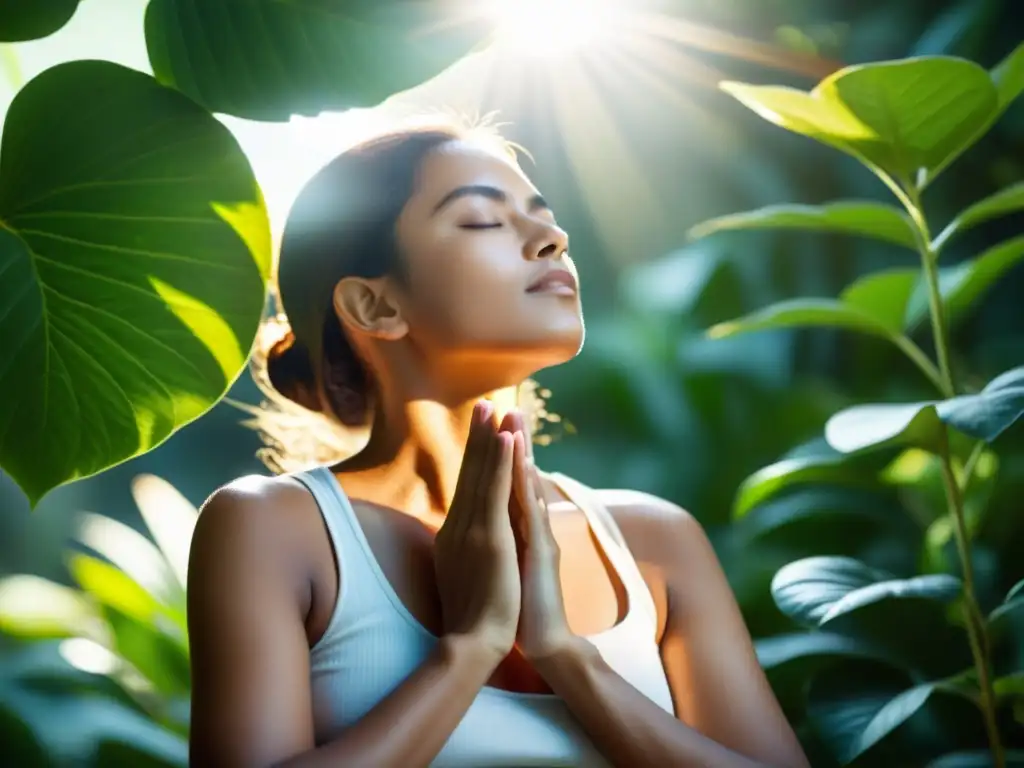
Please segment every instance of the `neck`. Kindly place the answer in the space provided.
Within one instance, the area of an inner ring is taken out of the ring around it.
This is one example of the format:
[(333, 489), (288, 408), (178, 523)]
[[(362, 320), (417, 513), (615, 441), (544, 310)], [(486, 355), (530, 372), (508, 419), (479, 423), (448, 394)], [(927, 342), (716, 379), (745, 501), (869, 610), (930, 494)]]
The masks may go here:
[[(376, 405), (372, 431), (365, 447), (348, 465), (366, 480), (365, 488), (373, 489), (371, 501), (424, 518), (444, 516), (452, 502), (464, 454), (475, 398), (452, 405), (428, 399), (395, 396)], [(494, 403), (498, 422), (517, 404), (517, 387), (509, 387), (483, 395)], [(364, 499), (371, 495), (359, 493)]]

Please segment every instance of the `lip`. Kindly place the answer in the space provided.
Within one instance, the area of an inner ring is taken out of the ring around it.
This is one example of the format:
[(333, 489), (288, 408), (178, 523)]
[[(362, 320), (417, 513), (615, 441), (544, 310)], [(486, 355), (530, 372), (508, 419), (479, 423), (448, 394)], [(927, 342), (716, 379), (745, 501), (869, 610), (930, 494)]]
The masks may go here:
[(574, 275), (567, 270), (560, 268), (548, 270), (527, 287), (527, 293), (553, 293), (561, 295), (576, 295), (578, 291), (578, 284)]

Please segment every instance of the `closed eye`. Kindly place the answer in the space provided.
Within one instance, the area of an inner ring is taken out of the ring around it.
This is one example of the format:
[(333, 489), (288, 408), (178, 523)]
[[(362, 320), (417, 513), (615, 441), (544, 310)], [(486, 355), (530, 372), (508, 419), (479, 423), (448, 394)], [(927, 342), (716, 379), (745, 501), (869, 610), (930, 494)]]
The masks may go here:
[(460, 225), (460, 228), (474, 230), (495, 229), (503, 226), (502, 222), (496, 222), (492, 223), (469, 223)]

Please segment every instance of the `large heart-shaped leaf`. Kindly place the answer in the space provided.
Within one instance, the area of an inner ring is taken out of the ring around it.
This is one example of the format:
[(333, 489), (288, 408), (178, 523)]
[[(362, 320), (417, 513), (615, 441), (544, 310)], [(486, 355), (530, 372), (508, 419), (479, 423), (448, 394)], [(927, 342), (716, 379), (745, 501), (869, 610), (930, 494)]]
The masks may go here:
[(897, 208), (879, 203), (860, 201), (841, 201), (820, 206), (802, 205), (773, 205), (751, 211), (724, 216), (703, 222), (690, 230), (689, 237), (698, 239), (721, 231), (755, 229), (797, 229), (822, 231), (863, 236), (896, 244), (912, 249), (917, 247), (915, 230), (907, 214)]
[(442, 0), (350, 2), (346, 0), (250, 0), (244, 3), (210, 2), (206, 0), (150, 0), (145, 19), (146, 40), (152, 69), (160, 81), (176, 87), (213, 111), (259, 120), (288, 120), (292, 114), (315, 115), (322, 111), (372, 106), (437, 74), (474, 48), (487, 34), (486, 13), (454, 15)]
[(826, 423), (825, 436), (831, 446), (845, 453), (900, 444), (937, 451), (942, 442), (942, 423), (946, 424), (971, 437), (992, 442), (1024, 414), (1024, 366), (1007, 372), (992, 380), (980, 393), (956, 397), (948, 400), (906, 404), (860, 405), (838, 412)]
[(954, 236), (994, 218), (1024, 210), (1024, 182), (1018, 182), (970, 206), (953, 219), (933, 241), (932, 247), (937, 253)]
[(80, 0), (0, 0), (0, 42), (15, 42), (32, 40), (48, 36), (63, 27), (74, 15)]
[(775, 86), (757, 86), (728, 82), (721, 87), (764, 118), (784, 128), (808, 136), (854, 156), (881, 175), (904, 184), (914, 183), (922, 187), (976, 139), (999, 111), (999, 94), (988, 72), (972, 62), (951, 57), (924, 57), (847, 67), (822, 81), (810, 92)]
[(271, 253), (269, 227), (263, 200), (246, 159), (228, 130), (193, 101), (138, 72), (108, 62), (76, 61), (45, 70), (18, 94), (7, 116), (0, 156), (0, 329), (7, 348), (0, 365), (0, 463), (34, 503), (53, 487), (97, 472), (150, 449), (214, 405), (242, 370), (262, 314)]
[[(1008, 271), (1024, 259), (1024, 235), (1004, 242), (990, 248), (974, 259), (939, 271), (940, 294), (943, 298), (947, 321), (951, 325), (962, 319), (980, 298)], [(911, 330), (925, 319), (929, 311), (928, 289), (925, 281), (920, 279), (907, 305), (905, 327)]]

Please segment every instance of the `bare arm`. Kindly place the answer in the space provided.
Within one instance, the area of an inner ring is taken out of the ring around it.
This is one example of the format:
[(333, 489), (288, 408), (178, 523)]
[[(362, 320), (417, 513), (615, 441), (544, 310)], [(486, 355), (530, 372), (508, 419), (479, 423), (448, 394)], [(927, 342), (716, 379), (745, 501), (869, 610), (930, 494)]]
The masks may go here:
[(604, 753), (617, 766), (699, 766), (703, 768), (807, 768), (808, 763), (759, 666), (748, 631), (712, 547), (699, 524), (683, 510), (660, 500), (650, 500), (641, 531), (662, 555), (658, 564), (667, 582), (669, 609), (660, 652), (679, 719), (657, 706), (613, 671), (587, 641), (581, 640), (559, 655), (538, 664), (538, 670), (568, 705)]
[(308, 644), (304, 623), (310, 592), (308, 568), (292, 510), (282, 508), (284, 497), (293, 498), (293, 489), (282, 490), (276, 481), (260, 481), (258, 489), (231, 487), (219, 491), (204, 507), (193, 539), (190, 563), (188, 606), (193, 680), (191, 766), (210, 766), (408, 766), (427, 765), (441, 749), (499, 660), (469, 636), (446, 638), (423, 665), (357, 723), (329, 743), (316, 747), (314, 740)]

